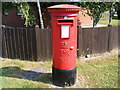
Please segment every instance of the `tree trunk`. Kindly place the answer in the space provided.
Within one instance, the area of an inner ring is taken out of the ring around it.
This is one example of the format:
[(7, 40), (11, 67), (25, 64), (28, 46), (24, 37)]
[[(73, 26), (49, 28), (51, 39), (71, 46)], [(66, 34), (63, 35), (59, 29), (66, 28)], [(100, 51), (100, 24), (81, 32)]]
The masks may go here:
[(39, 18), (40, 21), (41, 29), (44, 29), (44, 26), (42, 17), (40, 4), (39, 0), (37, 0), (37, 4), (39, 13), (39, 16), (40, 20)]
[(111, 26), (111, 22), (112, 16), (111, 9), (110, 7), (109, 14), (109, 22), (108, 26)]
[(120, 10), (118, 10), (117, 13), (118, 16), (118, 20), (120, 20)]

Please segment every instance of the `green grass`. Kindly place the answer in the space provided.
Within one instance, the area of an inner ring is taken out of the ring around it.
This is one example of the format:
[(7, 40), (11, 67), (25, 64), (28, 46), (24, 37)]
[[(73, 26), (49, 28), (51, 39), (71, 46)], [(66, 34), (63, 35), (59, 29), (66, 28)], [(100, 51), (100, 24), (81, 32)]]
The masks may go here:
[(51, 61), (45, 62), (39, 62), (23, 61), (19, 60), (5, 59), (0, 59), (2, 62), (1, 71), (2, 69), (2, 74), (0, 74), (0, 78), (2, 79), (2, 88), (49, 88), (49, 85), (46, 84), (51, 81), (51, 77), (50, 79), (46, 73), (44, 76), (44, 73), (41, 80), (41, 77), (38, 81), (37, 79), (33, 81), (33, 80), (24, 79), (24, 77), (22, 75), (23, 72), (33, 68), (37, 66), (48, 68), (52, 67), (51, 66)]
[[(120, 25), (120, 20), (118, 20), (112, 19), (112, 24), (111, 22), (112, 26), (116, 26)], [(106, 20), (101, 20), (97, 23), (100, 24), (108, 25), (108, 22), (110, 21)]]
[[(107, 25), (109, 24), (109, 19), (108, 18), (109, 12), (108, 11), (104, 12), (104, 13), (102, 17), (104, 19), (99, 20), (98, 24), (102, 24)], [(111, 22), (112, 26), (116, 26), (120, 25), (120, 21), (119, 19), (118, 21), (116, 16), (113, 16), (112, 19), (112, 24)]]
[(2, 80), (2, 88), (47, 88), (48, 86), (41, 82), (32, 81), (24, 79), (21, 79), (9, 77), (3, 77)]
[(36, 66), (44, 67), (49, 68), (51, 68), (51, 64), (52, 64), (51, 60), (50, 60), (46, 62), (40, 62), (42, 61), (38, 62), (30, 61), (25, 60), (11, 59), (0, 59), (3, 63), (2, 62), (2, 67), (15, 66), (16, 66), (22, 69), (28, 70)]
[(117, 55), (113, 55), (109, 57), (105, 57), (98, 59), (96, 59), (88, 61), (81, 61), (77, 63), (79, 63), (78, 66), (78, 72), (82, 74), (85, 77), (86, 81), (86, 86), (88, 86), (94, 88), (117, 88), (118, 86), (118, 59)]
[[(93, 88), (117, 88), (118, 86), (118, 58), (116, 53), (114, 53), (107, 56), (107, 55), (100, 58), (95, 59), (87, 61), (82, 61), (78, 60), (77, 65), (78, 77), (84, 77), (85, 80), (83, 82), (85, 83), (81, 85), (83, 86), (79, 86), (79, 84), (76, 88), (82, 87), (84, 88), (88, 87)], [(38, 66), (51, 69), (52, 63), (51, 61), (41, 62), (41, 61), (39, 62), (15, 60), (9, 59), (0, 59), (2, 62), (2, 67), (1, 65), (2, 73), (0, 76), (1, 79), (2, 77), (2, 87), (5, 88), (51, 88), (50, 83), (52, 80), (51, 73), (47, 73), (42, 75), (41, 76), (36, 78), (37, 79), (33, 81), (33, 80), (24, 79), (22, 76), (22, 73), (27, 70), (31, 69), (37, 66)]]

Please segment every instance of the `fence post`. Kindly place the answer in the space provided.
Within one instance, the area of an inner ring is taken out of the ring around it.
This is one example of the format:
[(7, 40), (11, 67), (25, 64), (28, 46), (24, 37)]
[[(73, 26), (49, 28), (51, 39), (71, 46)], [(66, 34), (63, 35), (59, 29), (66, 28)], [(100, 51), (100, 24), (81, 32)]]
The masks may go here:
[(2, 57), (2, 2), (0, 2), (0, 57)]
[(111, 45), (111, 35), (112, 31), (110, 30), (112, 30), (112, 26), (109, 26), (108, 29), (108, 45), (107, 52), (110, 52), (112, 50)]
[(0, 26), (0, 57), (2, 57), (2, 28)]
[(37, 58), (35, 59), (39, 60), (40, 58), (40, 53), (39, 55), (40, 51), (39, 53), (40, 49), (40, 39), (39, 32), (40, 34), (39, 30), (40, 32), (39, 27), (38, 25), (35, 26), (35, 30), (36, 42), (36, 51), (37, 49), (36, 54)]
[(81, 56), (82, 52), (82, 30), (81, 26), (78, 26), (77, 31), (78, 29), (77, 40), (77, 57)]
[(92, 49), (91, 52), (92, 50), (91, 54), (94, 54), (95, 53), (94, 46), (94, 33), (95, 29), (94, 31), (95, 27), (92, 27), (94, 28), (90, 28), (92, 29), (92, 33), (91, 37), (92, 41), (91, 39), (92, 43)]
[(119, 51), (118, 55), (119, 53), (119, 59), (120, 57), (120, 26), (118, 26), (118, 53)]

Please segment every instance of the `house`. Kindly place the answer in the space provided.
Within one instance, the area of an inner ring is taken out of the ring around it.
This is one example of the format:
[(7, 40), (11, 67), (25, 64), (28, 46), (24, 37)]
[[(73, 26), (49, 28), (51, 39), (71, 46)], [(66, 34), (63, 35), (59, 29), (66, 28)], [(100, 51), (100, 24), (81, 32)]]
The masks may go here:
[(87, 10), (85, 8), (83, 9), (80, 11), (79, 10), (78, 17), (78, 25), (82, 27), (86, 27), (85, 26), (89, 27), (93, 26), (93, 22), (92, 17), (87, 14)]
[[(24, 22), (25, 22), (24, 19), (21, 18), (21, 16), (22, 14), (17, 12), (17, 9), (10, 9), (7, 15), (3, 15), (3, 20), (2, 20), (4, 25), (14, 27), (25, 27)], [(85, 13), (88, 11), (85, 9), (81, 10), (83, 11), (79, 11), (78, 16), (78, 25), (82, 27), (85, 26), (93, 26), (93, 21), (89, 15)], [(42, 8), (42, 14), (45, 28), (51, 28), (51, 18), (50, 14), (47, 9), (48, 8)], [(32, 8), (34, 9), (35, 13), (36, 21), (39, 26), (40, 26), (39, 23), (39, 15), (37, 9), (37, 7)]]
[(5, 15), (2, 15), (2, 24), (8, 27), (25, 27), (24, 23), (24, 19), (21, 19), (21, 15), (18, 15), (20, 14), (16, 12), (16, 9), (11, 9), (7, 12), (9, 13)]

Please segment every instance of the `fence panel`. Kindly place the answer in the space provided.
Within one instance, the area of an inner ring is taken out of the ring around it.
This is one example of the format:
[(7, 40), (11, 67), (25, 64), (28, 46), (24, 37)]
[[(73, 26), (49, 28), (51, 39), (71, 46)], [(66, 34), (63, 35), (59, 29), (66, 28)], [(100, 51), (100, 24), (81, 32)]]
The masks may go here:
[(48, 32), (49, 30), (48, 37), (48, 43), (49, 43), (48, 47), (49, 47), (47, 52), (49, 53), (48, 56), (49, 59), (52, 59), (52, 30), (49, 29)]
[(43, 31), (41, 28), (41, 38), (42, 44), (41, 42), (42, 46), (42, 58), (43, 56), (42, 60), (44, 61), (46, 58), (46, 42), (47, 44), (46, 39), (45, 28)]
[(37, 60), (40, 60), (41, 57), (40, 52), (41, 54), (40, 46), (41, 48), (40, 41), (40, 32), (39, 27), (35, 27), (36, 40), (36, 45), (37, 51), (36, 55), (37, 53)]
[(78, 57), (82, 55), (82, 29), (79, 27), (78, 26), (77, 33), (77, 55)]
[(20, 56), (21, 52), (20, 54), (20, 48), (19, 35), (19, 30), (18, 29), (14, 29), (15, 33), (15, 37), (16, 49), (16, 55), (17, 57), (15, 58), (20, 58), (21, 54)]
[[(118, 26), (118, 48), (120, 51), (120, 26)], [(120, 58), (120, 54), (119, 52), (119, 56)]]
[(22, 31), (21, 35), (22, 33), (21, 37), (23, 49), (23, 56), (24, 56), (23, 60), (28, 60), (29, 59), (28, 56), (28, 47), (27, 34), (26, 36), (27, 32), (27, 29), (23, 29), (25, 28), (21, 29), (21, 33)]
[(93, 43), (92, 48), (92, 53), (102, 53), (107, 51), (108, 47), (108, 35), (109, 29), (108, 29), (105, 27), (101, 28), (94, 28), (92, 33), (93, 37), (92, 35), (93, 40), (92, 43)]
[(117, 27), (112, 27), (110, 31), (109, 40), (108, 52), (109, 51), (111, 51), (113, 49), (118, 48), (118, 27), (116, 26)]
[(44, 55), (45, 51), (44, 49), (45, 45), (45, 37), (44, 30), (40, 29), (38, 28), (40, 27), (36, 27), (36, 31), (35, 29), (36, 35), (36, 39), (37, 53), (37, 60), (44, 60), (45, 56), (45, 53)]
[(48, 59), (49, 51), (49, 39), (50, 41), (49, 36), (49, 32), (46, 28), (44, 34), (45, 38), (44, 36), (45, 40), (44, 43), (45, 41), (45, 50), (44, 48), (45, 52), (45, 59)]
[[(0, 25), (0, 57), (2, 57), (2, 29)], [(1, 24), (0, 24), (1, 25)]]
[[(17, 50), (15, 49), (17, 49), (16, 44), (15, 38), (16, 39), (15, 35), (15, 31), (12, 27), (11, 29), (10, 36), (11, 37), (10, 41), (11, 39), (12, 51), (12, 58), (16, 58), (16, 56)], [(8, 32), (7, 30), (6, 34)]]
[(28, 47), (28, 51), (29, 55), (28, 53), (29, 60), (32, 60), (32, 50), (31, 37), (31, 33), (30, 35), (31, 31), (32, 30), (27, 30), (27, 35)]
[(6, 28), (6, 35), (7, 45), (8, 57), (9, 58), (11, 58), (11, 47), (10, 38), (10, 34), (9, 36), (10, 32), (10, 29), (8, 28)]
[(36, 31), (35, 29), (36, 35), (36, 39), (37, 53), (37, 59), (40, 60), (44, 61), (45, 60), (49, 58), (51, 58), (51, 52), (52, 54), (51, 50), (52, 52), (51, 47), (52, 49), (51, 42), (51, 29), (45, 29), (43, 30), (38, 28), (40, 27), (36, 27)]
[[(52, 59), (52, 42), (51, 29), (45, 29), (43, 30), (38, 27), (34, 28), (36, 29), (17, 28), (3, 28), (2, 33), (2, 42), (3, 40), (2, 47), (2, 57), (7, 58), (16, 58), (24, 60), (32, 60), (37, 61), (41, 60), (43, 61)], [(78, 48), (77, 46), (78, 51), (77, 55), (79, 56), (89, 54), (100, 53), (110, 51), (113, 49), (118, 47), (118, 39), (119, 41), (118, 34), (118, 27), (110, 27), (92, 28), (80, 28), (79, 26), (78, 31), (78, 40), (77, 38), (78, 44), (77, 42)]]
[(18, 37), (19, 47), (20, 59), (24, 60), (24, 52), (23, 47), (22, 36), (23, 32), (22, 34), (22, 29), (18, 29), (20, 28), (16, 29), (18, 30)]
[(6, 46), (6, 41), (5, 32), (5, 28), (2, 28), (2, 56), (3, 58), (7, 58), (7, 52), (6, 49), (7, 51)]
[(81, 40), (82, 44), (82, 48), (80, 49), (82, 49), (82, 53), (80, 54), (84, 55), (88, 54), (92, 54), (92, 29), (90, 28), (83, 28), (82, 31), (82, 42)]
[(32, 50), (32, 59), (36, 61), (37, 61), (37, 54), (36, 41), (35, 30), (33, 29), (31, 29), (31, 38)]

